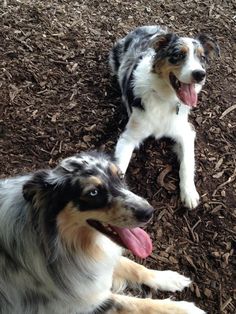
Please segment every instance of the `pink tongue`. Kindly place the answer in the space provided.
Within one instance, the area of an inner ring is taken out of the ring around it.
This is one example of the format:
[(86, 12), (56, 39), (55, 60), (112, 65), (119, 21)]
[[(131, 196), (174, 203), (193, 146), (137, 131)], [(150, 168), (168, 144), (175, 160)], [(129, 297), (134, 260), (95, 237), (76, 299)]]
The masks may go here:
[(190, 84), (182, 83), (181, 81), (181, 85), (177, 93), (178, 96), (180, 100), (184, 102), (187, 105), (191, 107), (195, 107), (197, 105), (197, 101), (198, 99), (197, 94), (194, 87), (194, 84)]
[(152, 250), (152, 242), (149, 236), (145, 231), (140, 228), (126, 229), (128, 228), (122, 228), (111, 226), (120, 237), (122, 241), (129, 250), (135, 255), (141, 258), (145, 258), (151, 254)]

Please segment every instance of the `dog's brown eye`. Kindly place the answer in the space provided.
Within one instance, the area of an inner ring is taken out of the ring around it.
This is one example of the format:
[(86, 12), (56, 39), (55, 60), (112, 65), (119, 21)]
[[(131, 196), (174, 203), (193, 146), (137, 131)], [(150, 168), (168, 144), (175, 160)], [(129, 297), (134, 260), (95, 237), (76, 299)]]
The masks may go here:
[(181, 61), (185, 59), (186, 54), (183, 52), (176, 52), (178, 53), (174, 53), (169, 59), (169, 62), (173, 64), (176, 64)]
[(91, 197), (96, 197), (98, 195), (99, 191), (96, 189), (94, 189), (90, 191), (89, 190), (88, 195)]
[(181, 54), (180, 52), (178, 58), (180, 59), (184, 59), (185, 57), (185, 53), (181, 52)]

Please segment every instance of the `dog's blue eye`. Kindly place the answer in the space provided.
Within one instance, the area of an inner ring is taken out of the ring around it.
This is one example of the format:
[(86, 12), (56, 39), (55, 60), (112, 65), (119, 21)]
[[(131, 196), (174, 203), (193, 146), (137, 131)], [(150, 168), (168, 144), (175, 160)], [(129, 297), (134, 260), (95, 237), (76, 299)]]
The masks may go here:
[(118, 173), (120, 180), (123, 180), (125, 176), (125, 174), (121, 172), (119, 172), (119, 175)]
[(88, 196), (94, 197), (98, 195), (98, 190), (96, 189), (91, 190), (88, 194), (90, 195)]

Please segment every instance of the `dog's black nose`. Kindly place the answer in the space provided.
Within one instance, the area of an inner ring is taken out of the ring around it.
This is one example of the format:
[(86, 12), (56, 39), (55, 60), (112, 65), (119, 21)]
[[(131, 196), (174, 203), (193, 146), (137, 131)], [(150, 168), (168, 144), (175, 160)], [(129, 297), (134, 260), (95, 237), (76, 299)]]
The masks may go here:
[(154, 209), (151, 207), (147, 207), (149, 208), (140, 209), (136, 209), (135, 211), (135, 215), (136, 219), (140, 222), (148, 222), (152, 217), (152, 216)]
[(201, 82), (205, 77), (206, 76), (206, 72), (202, 70), (196, 70), (192, 72), (192, 76), (197, 83)]

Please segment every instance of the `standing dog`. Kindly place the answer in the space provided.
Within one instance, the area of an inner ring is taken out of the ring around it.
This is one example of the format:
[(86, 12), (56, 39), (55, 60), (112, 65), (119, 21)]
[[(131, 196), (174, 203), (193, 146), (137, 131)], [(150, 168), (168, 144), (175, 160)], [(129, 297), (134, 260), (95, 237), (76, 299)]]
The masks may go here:
[(197, 95), (205, 82), (206, 72), (205, 68), (208, 57), (214, 52), (219, 53), (219, 49), (216, 43), (206, 35), (201, 35), (196, 39), (177, 36), (158, 26), (146, 26), (138, 28), (116, 43), (111, 51), (109, 60), (113, 73), (117, 75), (122, 94), (122, 98), (129, 115), (129, 120), (125, 130), (121, 135), (117, 144), (115, 154), (119, 167), (125, 174), (134, 148), (139, 146), (142, 141), (151, 135), (158, 139), (164, 136), (172, 138), (176, 143), (175, 150), (180, 161), (180, 181), (181, 199), (186, 207), (193, 208), (197, 206), (199, 201), (199, 196), (194, 183), (194, 146), (195, 132), (188, 120), (189, 110), (197, 105)]
[(125, 184), (119, 170), (108, 156), (96, 153), (87, 153), (64, 159), (59, 166), (52, 170), (44, 170), (28, 175), (0, 181), (0, 314), (99, 314), (103, 313), (118, 314), (137, 313), (158, 314), (204, 314), (192, 303), (182, 301), (143, 299), (121, 295), (115, 292), (124, 288), (126, 282), (146, 285), (151, 288), (172, 291), (181, 290), (191, 284), (189, 279), (173, 271), (160, 271), (150, 270), (120, 255), (124, 246), (142, 259), (151, 253), (152, 245), (150, 238), (139, 226), (143, 226), (152, 217), (153, 209), (146, 200), (132, 193)]

